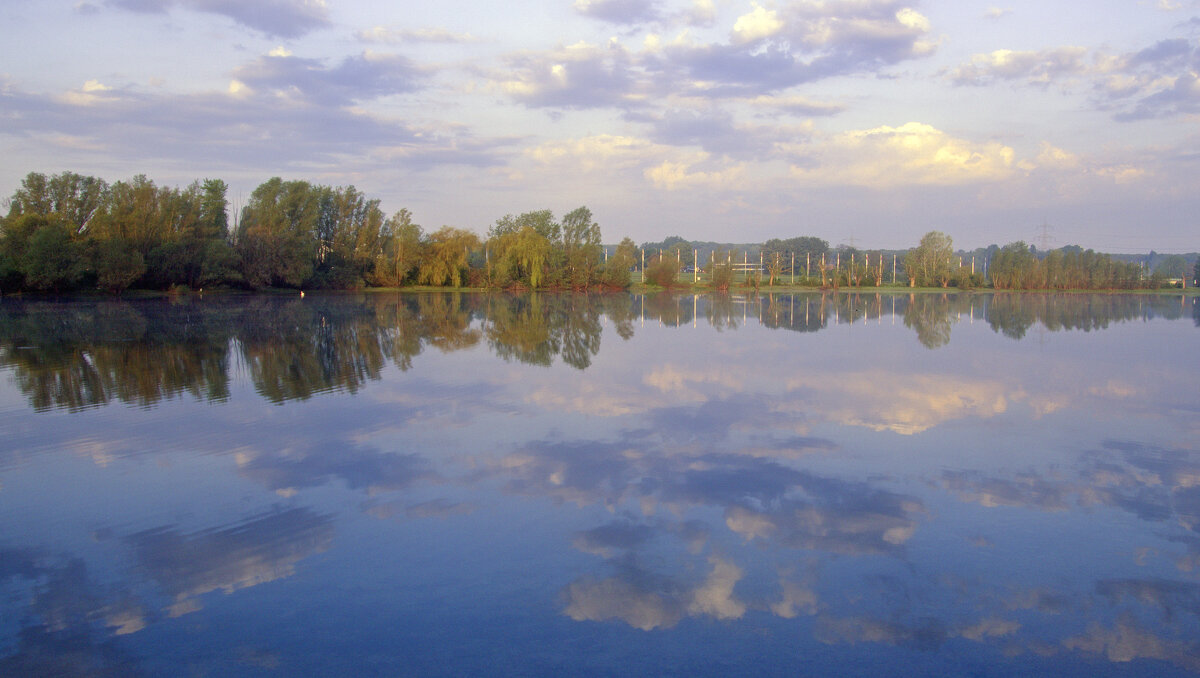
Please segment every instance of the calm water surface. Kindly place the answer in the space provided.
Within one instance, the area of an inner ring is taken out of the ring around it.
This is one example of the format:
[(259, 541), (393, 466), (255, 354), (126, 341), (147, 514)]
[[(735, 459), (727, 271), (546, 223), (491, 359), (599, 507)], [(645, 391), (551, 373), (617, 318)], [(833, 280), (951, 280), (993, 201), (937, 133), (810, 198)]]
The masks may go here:
[(1200, 315), (1194, 297), (877, 294), (753, 296), (365, 295), (54, 303), (0, 298), (0, 675), (294, 676), (351, 675), (928, 675), (1196, 676), (1200, 671)]

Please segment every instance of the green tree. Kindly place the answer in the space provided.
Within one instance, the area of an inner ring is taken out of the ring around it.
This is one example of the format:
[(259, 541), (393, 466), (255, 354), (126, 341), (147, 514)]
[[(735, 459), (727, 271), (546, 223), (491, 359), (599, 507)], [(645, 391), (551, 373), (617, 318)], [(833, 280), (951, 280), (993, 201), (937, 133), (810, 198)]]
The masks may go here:
[(918, 247), (909, 251), (905, 258), (905, 267), (911, 285), (948, 287), (950, 281), (956, 268), (953, 264), (954, 258), (952, 241), (949, 236), (939, 231), (930, 231), (922, 238)]
[(113, 239), (98, 241), (94, 254), (95, 260), (94, 265), (97, 276), (97, 287), (108, 292), (119, 293), (126, 289), (141, 277), (146, 272), (146, 265), (140, 253), (125, 242)]
[(75, 237), (87, 232), (93, 218), (101, 209), (106, 199), (108, 186), (102, 179), (69, 172), (48, 176), (38, 173), (29, 173), (11, 199), (9, 216), (14, 217), (26, 214), (55, 215), (70, 228)]
[(801, 236), (787, 239), (770, 239), (763, 244), (761, 250), (765, 262), (771, 260), (777, 255), (787, 271), (791, 273), (792, 257), (794, 253), (797, 268), (803, 267), (805, 261), (813, 262), (818, 261), (822, 255), (829, 252), (829, 245), (826, 240), (811, 236)]
[(72, 239), (72, 230), (64, 221), (48, 220), (31, 235), (24, 255), (22, 265), (26, 285), (30, 288), (36, 290), (60, 292), (71, 288), (83, 277), (84, 269), (77, 245)]
[(405, 284), (416, 270), (421, 257), (422, 239), (422, 228), (413, 222), (411, 211), (402, 208), (386, 221), (380, 231), (379, 248), (369, 281), (376, 285), (397, 287)]
[(227, 193), (228, 187), (224, 181), (217, 179), (205, 179), (201, 186), (203, 192), (200, 207), (197, 236), (203, 240), (227, 238), (229, 234), (228, 221), (228, 208)]
[(272, 285), (299, 287), (312, 276), (317, 250), (315, 238), (320, 210), (321, 192), (306, 182), (300, 181), (285, 182), (277, 176), (256, 187), (242, 213), (234, 238), (235, 248), (242, 262), (242, 273), (246, 282), (257, 287)]
[(989, 270), (989, 275), (995, 289), (1022, 289), (1031, 284), (1034, 278), (1038, 260), (1024, 241), (1019, 241), (1009, 244), (998, 250), (992, 260)]
[(562, 222), (562, 235), (563, 247), (566, 260), (566, 281), (573, 289), (585, 288), (596, 282), (602, 250), (601, 245), (601, 233), (599, 225), (594, 222), (591, 211), (583, 205), (564, 216)]
[(455, 287), (461, 286), (463, 275), (468, 266), (471, 251), (478, 248), (480, 244), (477, 235), (468, 231), (444, 225), (442, 228), (430, 235), (426, 244), (425, 253), (419, 265), (419, 278), (422, 283), (436, 286), (449, 285)]
[(637, 249), (635, 243), (629, 237), (625, 237), (618, 245), (615, 251), (605, 264), (604, 283), (612, 287), (625, 288), (629, 287), (631, 283), (631, 270), (636, 264)]

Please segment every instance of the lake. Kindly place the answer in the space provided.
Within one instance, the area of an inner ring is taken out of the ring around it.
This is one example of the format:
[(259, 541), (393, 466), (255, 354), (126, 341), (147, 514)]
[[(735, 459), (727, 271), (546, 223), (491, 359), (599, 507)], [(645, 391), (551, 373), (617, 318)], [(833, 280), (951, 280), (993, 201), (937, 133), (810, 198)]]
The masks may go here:
[(1200, 316), (1195, 296), (841, 293), (767, 295), (367, 294), (54, 301), (0, 299), (0, 675), (290, 676), (529, 675), (830, 676), (1195, 676), (1200, 672)]

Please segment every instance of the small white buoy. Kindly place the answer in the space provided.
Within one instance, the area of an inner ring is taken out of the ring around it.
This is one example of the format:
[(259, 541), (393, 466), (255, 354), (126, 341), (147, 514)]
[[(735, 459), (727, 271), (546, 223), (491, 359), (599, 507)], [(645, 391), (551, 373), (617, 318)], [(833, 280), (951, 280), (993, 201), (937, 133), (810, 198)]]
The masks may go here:
[(302, 289), (300, 292), (300, 296), (302, 299), (305, 295), (304, 291)]

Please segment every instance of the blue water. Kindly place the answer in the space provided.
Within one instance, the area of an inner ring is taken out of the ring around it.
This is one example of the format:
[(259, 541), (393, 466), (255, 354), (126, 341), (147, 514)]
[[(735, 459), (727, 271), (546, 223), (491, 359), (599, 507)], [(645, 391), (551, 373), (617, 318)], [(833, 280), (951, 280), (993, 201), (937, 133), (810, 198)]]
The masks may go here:
[(904, 675), (1196, 675), (1200, 670), (1200, 325), (1195, 297), (821, 294), (799, 295), (355, 295), (66, 302), (0, 298), (0, 675), (296, 676), (357, 675)]

